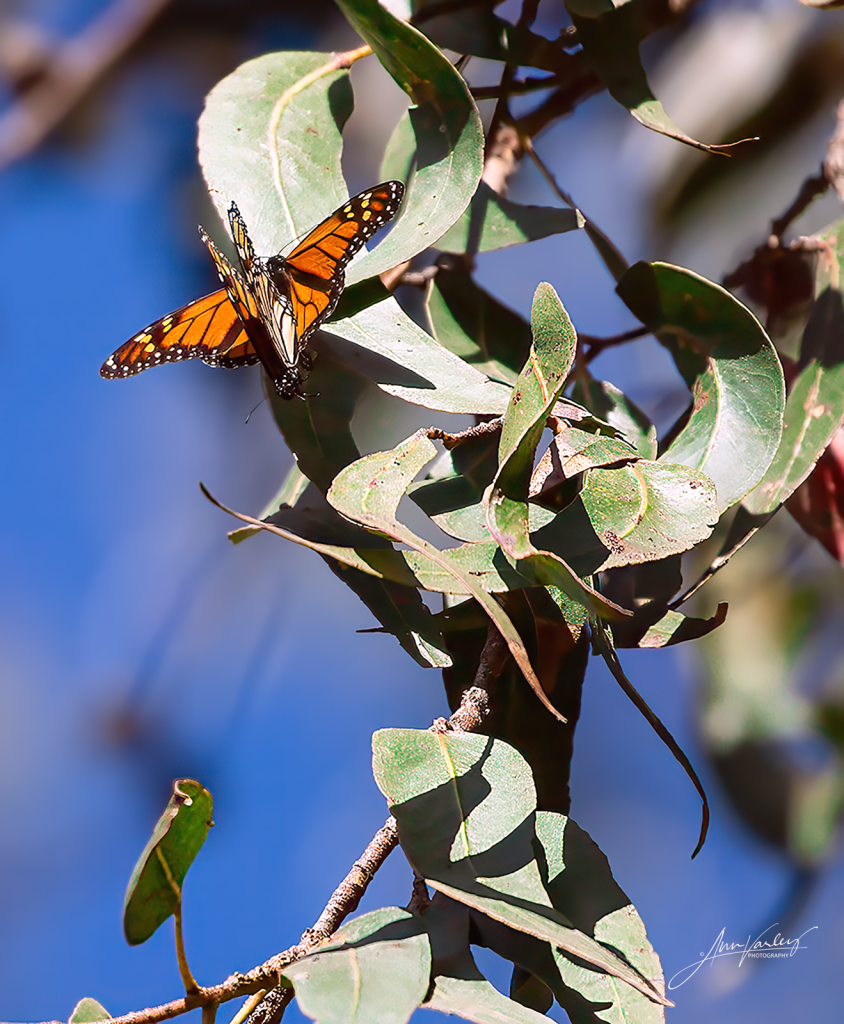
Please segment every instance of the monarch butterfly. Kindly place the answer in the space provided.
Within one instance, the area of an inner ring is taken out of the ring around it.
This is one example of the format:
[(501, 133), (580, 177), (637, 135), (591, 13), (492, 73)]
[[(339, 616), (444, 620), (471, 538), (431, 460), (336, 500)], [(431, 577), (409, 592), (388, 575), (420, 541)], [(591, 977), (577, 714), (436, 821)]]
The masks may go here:
[(244, 220), (234, 202), (229, 211), (229, 224), (243, 275), (237, 271), (200, 227), (200, 234), (214, 260), (223, 288), (199, 299), (154, 322), (117, 349), (104, 363), (99, 373), (105, 378), (128, 377), (163, 362), (185, 360), (197, 356), (210, 365), (230, 368), (262, 363), (282, 399), (306, 398), (301, 387), (313, 363), (306, 342), (336, 306), (344, 287), (344, 268), (365, 242), (396, 215), (405, 189), (399, 181), (387, 181), (354, 196), (310, 232), (286, 257), (280, 254), (266, 258), (256, 257)]

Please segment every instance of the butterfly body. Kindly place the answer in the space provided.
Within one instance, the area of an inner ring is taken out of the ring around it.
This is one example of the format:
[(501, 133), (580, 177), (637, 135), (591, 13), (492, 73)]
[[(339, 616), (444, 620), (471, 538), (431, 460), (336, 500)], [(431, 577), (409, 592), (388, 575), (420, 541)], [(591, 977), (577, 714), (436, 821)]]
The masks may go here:
[(366, 241), (395, 215), (402, 200), (404, 185), (394, 180), (374, 187), (352, 198), (308, 234), (287, 256), (279, 254), (266, 258), (256, 257), (244, 220), (234, 202), (229, 211), (229, 223), (241, 270), (236, 269), (200, 227), (200, 233), (214, 260), (223, 287), (153, 323), (116, 350), (102, 366), (101, 375), (109, 378), (129, 376), (162, 362), (199, 358), (210, 365), (232, 368), (261, 362), (282, 398), (306, 397), (301, 389), (313, 362), (306, 342), (333, 311), (345, 286), (345, 267)]

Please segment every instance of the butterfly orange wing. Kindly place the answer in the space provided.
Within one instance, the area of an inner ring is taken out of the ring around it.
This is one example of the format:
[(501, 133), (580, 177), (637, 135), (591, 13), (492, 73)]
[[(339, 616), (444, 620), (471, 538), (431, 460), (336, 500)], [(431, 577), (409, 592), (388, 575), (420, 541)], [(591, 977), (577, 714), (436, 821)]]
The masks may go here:
[(235, 367), (251, 365), (258, 361), (258, 357), (244, 329), (243, 324), (225, 289), (220, 289), (181, 308), (150, 325), (117, 349), (104, 363), (100, 371), (102, 377), (113, 378), (130, 376), (166, 361), (179, 361), (197, 357), (214, 366)]
[(289, 295), (298, 331), (298, 338), (300, 347), (335, 308), (344, 287), (344, 268), (370, 237), (394, 217), (402, 201), (405, 186), (399, 181), (389, 181), (373, 187), (353, 197), (319, 225), (286, 257), (278, 260), (290, 278)]

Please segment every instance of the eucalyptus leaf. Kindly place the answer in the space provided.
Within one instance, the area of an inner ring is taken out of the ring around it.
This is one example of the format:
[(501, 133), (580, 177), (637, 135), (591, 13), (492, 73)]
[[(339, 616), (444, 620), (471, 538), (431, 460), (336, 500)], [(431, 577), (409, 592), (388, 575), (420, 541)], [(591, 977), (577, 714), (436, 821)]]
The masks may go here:
[(800, 350), (799, 374), (791, 385), (785, 407), (782, 437), (774, 459), (763, 478), (742, 502), (751, 514), (762, 515), (773, 511), (789, 497), (808, 476), (844, 419), (844, 304), (840, 283), (844, 269), (844, 221), (840, 221), (820, 237), (828, 244), (818, 255), (817, 286), (819, 290), (805, 328)]
[[(752, 140), (745, 139), (740, 142), (723, 145), (715, 145), (699, 142), (684, 132), (671, 120), (661, 103), (652, 93), (639, 55), (639, 41), (642, 34), (640, 26), (641, 12), (639, 6), (632, 3), (613, 4), (607, 0), (569, 0), (567, 7), (587, 60), (615, 100), (629, 110), (633, 117), (646, 127), (697, 149), (712, 153), (725, 151)], [(581, 13), (587, 3), (588, 13)]]
[(578, 374), (571, 396), (617, 429), (625, 440), (634, 447), (640, 456), (647, 459), (656, 459), (658, 448), (656, 428), (644, 413), (612, 383), (595, 379), (587, 374)]
[(705, 475), (685, 466), (639, 460), (616, 468), (596, 468), (590, 470), (576, 499), (533, 535), (533, 541), (564, 558), (579, 571), (586, 574), (663, 558), (688, 550), (709, 536), (719, 516), (714, 485)]
[(401, 845), (409, 860), (430, 886), (449, 897), (518, 930), (556, 945), (614, 975), (655, 999), (660, 998), (640, 976), (606, 948), (576, 928), (553, 907), (545, 889), (533, 847), (536, 797), (529, 766), (517, 751), (503, 741), (477, 735), (393, 729), (378, 731), (373, 738), (373, 769), (378, 786), (384, 794), (397, 821)]
[(490, 251), (583, 228), (586, 222), (579, 211), (566, 207), (543, 207), (518, 204), (498, 194), (482, 180), (468, 208), (450, 229), (435, 241), (436, 247), (446, 252), (462, 253), (466, 252), (475, 253)]
[(483, 167), (483, 130), (479, 114), (464, 79), (440, 50), (417, 29), (396, 17), (375, 0), (338, 0), (338, 5), (354, 29), (364, 38), (387, 71), (415, 104), (406, 115), (416, 141), (416, 152), (407, 192), (402, 211), (387, 238), (372, 255), (365, 257), (350, 275), (352, 282), (360, 276), (373, 276), (407, 260), (437, 240), (462, 214), (476, 189)]
[(348, 923), (335, 934), (330, 943), (284, 969), (283, 974), (294, 985), (298, 1004), (303, 1013), (322, 1024), (405, 1024), (424, 997), (429, 986), (431, 963), (430, 943), (421, 921), (404, 909), (389, 907), (374, 911)]
[(684, 426), (658, 461), (683, 464), (705, 473), (715, 485), (720, 513), (744, 497), (763, 478), (774, 458), (780, 441), (784, 403), (784, 381), (779, 359), (761, 324), (749, 310), (725, 289), (690, 271), (662, 263), (639, 263), (632, 266), (615, 289), (631, 310), (668, 347), (693, 393), (692, 411)]
[(448, 350), (410, 319), (393, 298), (363, 311), (354, 318), (329, 324), (324, 329), (382, 358), (370, 368), (370, 377), (385, 391), (408, 402), (431, 409), (448, 412), (500, 415), (506, 405), (511, 390), (504, 385), (494, 382)]
[(461, 261), (442, 257), (437, 266), (437, 273), (430, 283), (426, 303), (434, 337), (447, 349), (494, 380), (513, 385), (529, 353), (531, 341), (530, 324), (477, 285)]
[[(613, 617), (626, 612), (604, 598), (574, 572), (562, 557), (551, 551), (536, 549), (530, 539), (527, 497), (535, 450), (556, 401), (564, 386), (575, 355), (576, 336), (573, 326), (554, 289), (549, 284), (540, 284), (535, 293), (531, 319), (533, 339), (528, 359), (513, 389), (504, 418), (499, 445), (499, 468), (486, 499), (486, 520), (490, 534), (523, 573), (532, 575), (544, 585), (558, 586), (568, 597), (583, 604), (594, 613)], [(541, 701), (553, 711), (542, 689), (535, 688)]]
[(187, 871), (204, 843), (212, 821), (213, 800), (209, 791), (192, 779), (178, 779), (173, 786), (173, 794), (152, 835), (133, 871), (126, 893), (124, 907), (124, 934), (130, 946), (145, 942), (169, 916), (180, 910), (182, 887)]
[(84, 997), (76, 1005), (68, 1021), (68, 1024), (94, 1024), (94, 1022), (102, 1021), (111, 1019), (111, 1014), (95, 999), (91, 997)]

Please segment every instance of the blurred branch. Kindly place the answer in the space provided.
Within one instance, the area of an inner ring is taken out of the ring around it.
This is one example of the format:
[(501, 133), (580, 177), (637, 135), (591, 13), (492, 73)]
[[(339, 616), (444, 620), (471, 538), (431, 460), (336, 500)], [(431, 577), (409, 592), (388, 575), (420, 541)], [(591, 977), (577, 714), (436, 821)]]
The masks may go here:
[(827, 154), (822, 167), (823, 175), (827, 183), (834, 188), (842, 202), (844, 202), (844, 100), (837, 107), (837, 127), (829, 145)]
[[(826, 191), (830, 183), (825, 174), (825, 164), (818, 174), (805, 179), (795, 199), (785, 212), (779, 217), (774, 219), (771, 224), (771, 234), (776, 240), (780, 239), (790, 224), (802, 214), (814, 199)], [(844, 173), (844, 165), (841, 172)]]
[(0, 118), (0, 169), (29, 153), (66, 117), (91, 88), (144, 32), (165, 7), (170, 0), (117, 0), (78, 35), (60, 47), (35, 81)]

